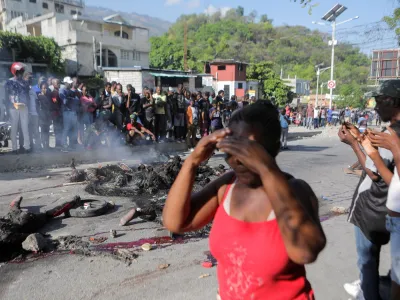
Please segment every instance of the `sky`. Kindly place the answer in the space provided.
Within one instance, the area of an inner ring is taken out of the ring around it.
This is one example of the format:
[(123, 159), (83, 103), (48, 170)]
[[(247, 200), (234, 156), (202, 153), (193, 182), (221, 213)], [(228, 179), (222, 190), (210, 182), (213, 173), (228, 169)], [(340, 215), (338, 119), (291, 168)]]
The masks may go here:
[(131, 0), (120, 0), (116, 1), (100, 0), (85, 0), (87, 5), (100, 6), (113, 9), (118, 11), (131, 12), (148, 15), (173, 22), (182, 14), (202, 13), (205, 12), (211, 13), (219, 10), (223, 12), (230, 8), (235, 8), (239, 5), (245, 8), (245, 15), (256, 9), (258, 15), (267, 14), (269, 18), (274, 20), (273, 24), (277, 26), (282, 25), (302, 25), (314, 29), (330, 32), (330, 26), (324, 26), (312, 24), (312, 21), (320, 21), (321, 17), (333, 7), (338, 2), (348, 8), (338, 19), (338, 22), (343, 21), (356, 16), (360, 18), (339, 26), (338, 27), (338, 40), (344, 40), (360, 47), (365, 52), (369, 52), (372, 48), (383, 47), (396, 47), (396, 42), (393, 33), (387, 29), (386, 25), (382, 23), (375, 23), (382, 20), (383, 17), (392, 13), (395, 7), (399, 5), (397, 0), (312, 0), (319, 5), (313, 8), (311, 16), (309, 15), (308, 10), (292, 0), (248, 0), (244, 1), (234, 0), (151, 0), (147, 1)]

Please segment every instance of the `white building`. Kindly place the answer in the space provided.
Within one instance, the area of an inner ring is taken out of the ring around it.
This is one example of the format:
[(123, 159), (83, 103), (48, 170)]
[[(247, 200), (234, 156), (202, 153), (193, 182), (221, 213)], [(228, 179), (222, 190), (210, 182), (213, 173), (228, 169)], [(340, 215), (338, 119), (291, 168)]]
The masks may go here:
[(119, 15), (113, 15), (105, 18), (101, 21), (92, 19), (75, 14), (72, 18), (58, 13), (53, 12), (48, 14), (25, 20), (21, 17), (14, 19), (7, 24), (6, 29), (15, 32), (25, 35), (39, 36), (43, 35), (54, 39), (62, 49), (62, 55), (66, 62), (66, 73), (75, 76), (92, 76), (96, 73), (102, 71), (102, 67), (131, 67), (138, 66), (147, 68), (149, 65), (149, 54), (150, 50), (149, 37), (149, 29), (140, 27), (133, 26), (126, 21)]
[(292, 92), (295, 93), (300, 96), (306, 96), (310, 95), (310, 81), (308, 80), (302, 79), (298, 79), (297, 76), (294, 78), (292, 78), (288, 77), (287, 79), (283, 79), (284, 83), (288, 86), (290, 87)]
[(75, 15), (81, 15), (84, 8), (84, 0), (0, 0), (0, 30), (3, 30), (7, 28), (8, 23), (17, 18), (21, 18), (21, 20), (26, 20), (52, 12), (54, 12), (60, 15), (70, 16)]

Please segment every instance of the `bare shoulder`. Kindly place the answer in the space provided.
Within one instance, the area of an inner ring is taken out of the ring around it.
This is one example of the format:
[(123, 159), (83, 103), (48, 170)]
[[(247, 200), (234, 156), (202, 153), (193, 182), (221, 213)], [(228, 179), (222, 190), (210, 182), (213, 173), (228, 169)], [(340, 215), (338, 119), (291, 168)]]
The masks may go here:
[(234, 171), (229, 171), (222, 175), (217, 179), (214, 181), (213, 181), (215, 189), (216, 189), (218, 198), (218, 203), (220, 203), (223, 199), (226, 189), (227, 188), (229, 184), (233, 183), (234, 177), (235, 179), (235, 175)]

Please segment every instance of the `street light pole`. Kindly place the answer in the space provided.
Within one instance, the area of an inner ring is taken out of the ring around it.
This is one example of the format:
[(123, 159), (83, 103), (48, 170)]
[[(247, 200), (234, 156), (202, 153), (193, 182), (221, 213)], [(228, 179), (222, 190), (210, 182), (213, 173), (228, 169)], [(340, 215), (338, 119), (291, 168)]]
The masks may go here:
[[(334, 19), (332, 23), (332, 44), (331, 69), (331, 81), (335, 80), (334, 79), (334, 63), (335, 47), (336, 39), (335, 41), (336, 27), (336, 19)], [(334, 89), (330, 88), (330, 97), (329, 108), (332, 109), (332, 102), (333, 94), (333, 90)]]
[(318, 92), (319, 85), (320, 69), (319, 65), (318, 67), (317, 74), (317, 83), (316, 94), (315, 107), (318, 107), (318, 96), (319, 90)]
[[(335, 46), (337, 42), (335, 38), (336, 38), (336, 25), (340, 25), (359, 18), (358, 16), (354, 17), (342, 22), (338, 23), (336, 23), (336, 19), (348, 8), (340, 4), (336, 4), (335, 6), (322, 17), (322, 21), (329, 22), (332, 27), (332, 40), (329, 44), (332, 46), (331, 65), (331, 81), (335, 80), (334, 79), (334, 64)], [(331, 110), (332, 106), (333, 94), (333, 90), (334, 89), (330, 88), (330, 100), (329, 107)], [(326, 25), (326, 23), (314, 22), (312, 24)]]

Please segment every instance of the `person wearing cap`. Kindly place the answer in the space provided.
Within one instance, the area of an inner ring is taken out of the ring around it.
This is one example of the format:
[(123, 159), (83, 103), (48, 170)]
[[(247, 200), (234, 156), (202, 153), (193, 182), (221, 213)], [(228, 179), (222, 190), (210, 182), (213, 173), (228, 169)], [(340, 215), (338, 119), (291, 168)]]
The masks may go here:
[(126, 143), (129, 144), (135, 144), (135, 142), (145, 141), (147, 137), (150, 137), (154, 142), (155, 140), (155, 136), (150, 130), (146, 129), (143, 125), (138, 122), (138, 118), (136, 114), (131, 114), (130, 117), (131, 122), (126, 125), (126, 128), (128, 132), (126, 136)]
[[(361, 135), (360, 131), (353, 125), (348, 123), (341, 126), (338, 134), (341, 141), (351, 146), (364, 170), (354, 195), (349, 214), (348, 221), (355, 226), (356, 246), (358, 258), (357, 264), (360, 272), (360, 279), (352, 283), (345, 284), (343, 288), (352, 296), (367, 300), (374, 299), (380, 299), (379, 288), (379, 260), (381, 247), (389, 242), (390, 237), (386, 221), (389, 185), (393, 177), (394, 167), (394, 160), (393, 153), (374, 142), (375, 134), (368, 131), (367, 135)], [(398, 123), (400, 119), (400, 80), (386, 80), (370, 96), (375, 97), (376, 103), (375, 109), (384, 122), (390, 122), (393, 129), (399, 134), (400, 130)], [(399, 269), (397, 265), (392, 265), (392, 280), (398, 283)], [(390, 219), (389, 230), (395, 230), (397, 219)], [(396, 249), (400, 249), (399, 244)]]
[(17, 134), (19, 130), (19, 126), (21, 126), (23, 137), (23, 148), (22, 153), (26, 152), (30, 152), (29, 123), (29, 114), (28, 110), (29, 96), (29, 84), (23, 78), (24, 73), (26, 68), (24, 64), (17, 62), (12, 64), (11, 71), (14, 77), (8, 80), (5, 85), (5, 89), (9, 99), (8, 104), (11, 121), (11, 132), (12, 150), (15, 155), (17, 152)]
[[(59, 90), (59, 95), (62, 102), (63, 125), (62, 142), (62, 152), (68, 152), (74, 147), (77, 140), (77, 132), (78, 120), (77, 111), (79, 107), (80, 101), (79, 97), (74, 93), (71, 89), (73, 82), (72, 78), (68, 76), (63, 79), (64, 87)], [(69, 144), (68, 145), (67, 136), (69, 140)]]

